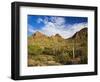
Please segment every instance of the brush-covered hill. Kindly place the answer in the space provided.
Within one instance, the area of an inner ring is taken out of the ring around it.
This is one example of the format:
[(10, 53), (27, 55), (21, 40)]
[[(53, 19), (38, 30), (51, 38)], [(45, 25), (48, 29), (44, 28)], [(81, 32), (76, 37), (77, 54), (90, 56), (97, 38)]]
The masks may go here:
[(59, 65), (74, 64), (72, 61), (73, 57), (73, 46), (75, 49), (75, 57), (78, 62), (74, 63), (77, 64), (86, 64), (87, 62), (87, 28), (84, 28), (74, 34), (73, 36), (67, 39), (65, 39), (58, 34), (54, 35), (53, 35), (49, 37), (42, 33), (38, 31), (31, 36), (28, 37), (28, 66), (44, 66), (55, 65)]

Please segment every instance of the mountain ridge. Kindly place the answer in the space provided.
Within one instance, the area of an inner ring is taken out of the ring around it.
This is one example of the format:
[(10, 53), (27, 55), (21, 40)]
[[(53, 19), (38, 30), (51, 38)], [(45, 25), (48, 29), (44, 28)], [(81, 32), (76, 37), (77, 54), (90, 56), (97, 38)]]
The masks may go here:
[[(48, 36), (42, 33), (43, 32), (36, 31), (33, 35), (32, 33), (32, 37), (35, 38), (44, 38), (42, 37), (47, 38), (59, 38), (64, 39), (61, 35), (57, 33), (57, 34), (50, 36)], [(75, 33), (74, 34), (74, 35), (66, 39), (66, 40), (69, 39), (74, 39), (76, 37), (81, 38), (79, 37), (85, 34), (87, 37), (87, 28), (84, 28), (80, 30)]]

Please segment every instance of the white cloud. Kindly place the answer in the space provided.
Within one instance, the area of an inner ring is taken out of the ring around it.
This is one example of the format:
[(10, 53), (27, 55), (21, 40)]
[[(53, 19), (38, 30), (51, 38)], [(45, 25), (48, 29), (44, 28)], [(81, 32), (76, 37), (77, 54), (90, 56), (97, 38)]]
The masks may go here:
[[(70, 25), (65, 29), (63, 30), (61, 35), (62, 35), (63, 38), (68, 38), (72, 36), (77, 32), (86, 27), (84, 26), (88, 24), (86, 23), (76, 23), (78, 24)], [(70, 29), (67, 29), (68, 28)]]
[(53, 22), (56, 26), (60, 26), (64, 24), (65, 23), (65, 19), (62, 17), (51, 17), (52, 24)]
[(43, 22), (43, 19), (42, 18), (38, 18), (37, 23), (39, 23)]
[[(74, 35), (76, 32), (80, 30), (86, 26), (87, 26), (87, 23), (77, 23), (70, 25), (66, 25), (65, 23), (65, 19), (62, 17), (52, 17), (48, 19), (48, 17), (45, 17), (44, 21), (43, 19), (40, 19), (37, 21), (42, 22), (45, 24), (44, 28), (43, 26), (41, 30), (38, 30), (39, 31), (44, 34), (48, 36), (53, 36), (51, 35), (60, 34), (64, 39), (65, 37), (65, 39), (70, 37)], [(30, 29), (32, 30), (28, 29), (32, 32), (33, 30), (33, 33), (37, 31), (37, 30), (34, 30)]]
[(48, 25), (47, 25), (41, 30), (39, 31), (49, 36), (51, 36), (56, 34), (60, 34), (63, 38), (68, 38), (74, 35), (75, 33), (83, 28), (84, 28), (84, 23), (75, 24), (73, 25), (69, 25), (65, 27), (59, 28), (61, 29), (54, 27), (56, 26), (52, 23), (48, 23)]
[(51, 19), (50, 23), (46, 17), (46, 21), (47, 20), (45, 24), (45, 27), (41, 28), (43, 29), (39, 31), (49, 36), (57, 34), (59, 34), (64, 38), (68, 38), (72, 36), (78, 31), (85, 27), (85, 25), (88, 25), (85, 23), (78, 23), (71, 25), (65, 25), (65, 19), (62, 17), (51, 17)]
[(29, 24), (28, 25), (28, 32), (32, 33), (36, 32), (33, 28), (33, 26)]
[(43, 22), (44, 24), (48, 24), (49, 20), (48, 17), (45, 17), (44, 21)]

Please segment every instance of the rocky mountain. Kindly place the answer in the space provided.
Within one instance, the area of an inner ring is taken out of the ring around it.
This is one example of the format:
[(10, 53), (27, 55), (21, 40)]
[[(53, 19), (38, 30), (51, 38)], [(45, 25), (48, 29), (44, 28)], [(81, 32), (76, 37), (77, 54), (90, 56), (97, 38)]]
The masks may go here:
[(87, 28), (84, 28), (74, 34), (71, 38), (79, 41), (82, 40), (87, 39), (87, 30), (88, 32)]
[(74, 34), (73, 36), (65, 40), (68, 42), (72, 42), (71, 43), (74, 41), (78, 43), (80, 43), (86, 41), (87, 42), (88, 33), (87, 35), (88, 29), (86, 28), (84, 28)]
[[(51, 40), (49, 39), (58, 40), (64, 40), (66, 39), (63, 38), (58, 34), (53, 35), (49, 37), (42, 33), (38, 31), (35, 33), (31, 36), (30, 35), (31, 39), (30, 37), (31, 41), (33, 39), (34, 40), (38, 39), (36, 40), (44, 40), (46, 39)], [(73, 39), (77, 41), (81, 41), (85, 39), (86, 41), (87, 39), (87, 35), (88, 37), (87, 32), (87, 28), (84, 28), (74, 34), (73, 36), (67, 39), (66, 40), (72, 40), (73, 40)]]
[(44, 38), (42, 37), (46, 38), (47, 36), (38, 31), (36, 32), (31, 36), (35, 39), (38, 38)]

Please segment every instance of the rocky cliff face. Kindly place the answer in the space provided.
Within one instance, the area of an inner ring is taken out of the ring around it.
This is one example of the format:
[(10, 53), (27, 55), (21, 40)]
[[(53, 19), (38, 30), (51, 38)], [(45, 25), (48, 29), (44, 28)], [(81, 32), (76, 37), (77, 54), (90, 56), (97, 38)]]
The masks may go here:
[(74, 34), (71, 38), (76, 40), (79, 41), (86, 40), (88, 35), (87, 34), (87, 28), (84, 28)]

